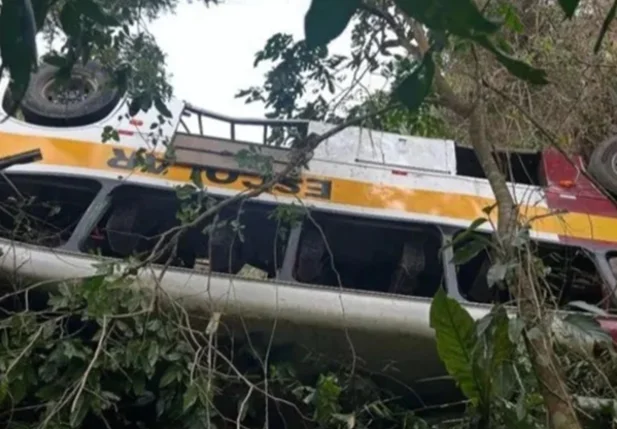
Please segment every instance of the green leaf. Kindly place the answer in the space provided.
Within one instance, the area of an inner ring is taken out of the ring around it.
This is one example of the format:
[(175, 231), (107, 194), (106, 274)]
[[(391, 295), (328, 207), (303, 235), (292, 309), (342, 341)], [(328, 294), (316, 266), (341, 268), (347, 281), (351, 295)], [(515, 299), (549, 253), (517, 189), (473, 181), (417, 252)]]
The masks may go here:
[(0, 404), (2, 404), (4, 400), (7, 396), (9, 389), (9, 385), (8, 381), (6, 377), (2, 377), (0, 380)]
[(354, 14), (361, 3), (361, 0), (312, 0), (308, 11), (305, 16), (305, 33), (306, 45), (311, 49), (327, 45), (333, 40), (342, 34)]
[(18, 382), (12, 383), (10, 390), (11, 399), (14, 404), (19, 404), (26, 396), (28, 392), (27, 390), (29, 386), (21, 380)]
[(512, 4), (502, 4), (499, 8), (499, 13), (503, 16), (504, 22), (504, 26), (508, 28), (516, 33), (523, 33), (524, 27), (515, 9)]
[[(469, 225), (469, 226), (466, 230), (466, 232), (472, 232), (488, 221), (488, 219), (486, 218), (481, 217), (476, 219)], [(464, 235), (466, 233), (464, 233), (460, 235)]]
[(597, 40), (594, 46), (594, 54), (597, 54), (599, 51), (604, 38), (608, 30), (609, 25), (614, 19), (616, 15), (617, 11), (617, 0), (614, 0), (612, 5), (604, 20)]
[(74, 411), (70, 415), (70, 425), (75, 428), (80, 427), (89, 410), (89, 406), (82, 394), (77, 400), (76, 406)]
[(55, 4), (55, 0), (32, 0), (32, 6), (34, 10), (34, 14), (36, 23), (36, 28), (41, 29), (48, 15), (49, 9), (51, 6)]
[(143, 99), (143, 95), (139, 95), (134, 98), (133, 98), (129, 104), (128, 110), (129, 116), (133, 117), (138, 114), (141, 108)]
[(475, 326), (471, 315), (454, 299), (447, 297), (446, 293), (440, 288), (435, 295), (430, 310), (430, 325), (435, 331), (438, 354), (445, 365), (448, 372), (456, 381), (467, 398), (475, 401), (481, 396), (474, 377), (472, 355), (476, 343)]
[(59, 19), (62, 29), (66, 35), (72, 38), (77, 38), (80, 34), (82, 30), (81, 25), (80, 15), (75, 5), (75, 2), (67, 2), (62, 8), (59, 15)]
[(486, 275), (487, 279), (487, 284), (490, 289), (492, 287), (496, 284), (500, 283), (504, 281), (508, 272), (512, 268), (517, 265), (500, 263), (496, 263), (491, 265)]
[(397, 99), (410, 110), (413, 111), (418, 109), (430, 91), (435, 71), (435, 66), (431, 54), (427, 53), (420, 64), (399, 84), (394, 93), (394, 97)]
[(36, 67), (38, 58), (36, 40), (37, 27), (34, 14), (25, 7), (26, 1), (4, 1), (0, 10), (0, 51), (2, 67), (10, 72), (9, 97), (11, 102), (6, 112), (11, 116), (15, 114), (29, 86), (31, 73)]
[(462, 232), (456, 235), (454, 239), (447, 246), (452, 246), (457, 244), (461, 242), (470, 237), (470, 236), (474, 232), (482, 225), (489, 220), (481, 217), (474, 220), (469, 226), (469, 227)]
[(514, 350), (514, 346), (510, 339), (509, 332), (509, 319), (506, 311), (504, 307), (500, 306), (494, 308), (492, 312), (494, 315), (491, 328), (492, 328), (492, 336), (490, 342), (493, 350), (492, 355), (491, 369), (495, 370), (507, 361), (511, 359)]
[(492, 384), (492, 394), (498, 397), (507, 398), (511, 396), (517, 386), (516, 385), (516, 377), (514, 365), (508, 362), (498, 368), (493, 375)]
[(121, 400), (122, 399), (120, 396), (113, 392), (107, 391), (102, 391), (101, 390), (100, 395), (111, 402), (117, 402)]
[(485, 237), (473, 237), (470, 241), (466, 243), (455, 251), (451, 262), (456, 265), (461, 265), (467, 263), (481, 252), (487, 248), (487, 245), (486, 241), (482, 240)]
[(67, 62), (66, 58), (56, 54), (52, 54), (47, 56), (46, 56), (44, 60), (46, 63), (56, 67), (61, 68), (66, 67), (67, 63)]
[(484, 317), (477, 322), (477, 339), (473, 353), (473, 373), (480, 396), (479, 407), (484, 408), (490, 405), (491, 394), (498, 390), (508, 389), (507, 369), (503, 367), (511, 360), (514, 348), (509, 336), (509, 319), (504, 306), (496, 306)]
[(490, 213), (497, 207), (497, 203), (495, 203), (488, 206), (486, 206), (482, 208), (482, 212), (486, 214), (488, 216), (490, 216)]
[(559, 3), (567, 18), (572, 18), (578, 6), (579, 2), (579, 0), (559, 0)]
[(152, 392), (148, 391), (144, 391), (142, 395), (139, 395), (135, 402), (136, 407), (137, 406), (142, 406), (148, 404), (152, 402), (156, 399), (155, 395)]
[(528, 64), (509, 55), (498, 48), (492, 43), (486, 35), (479, 35), (472, 38), (481, 46), (495, 55), (496, 59), (513, 75), (523, 80), (533, 84), (542, 85), (549, 83), (546, 71), (541, 69), (535, 68)]
[(194, 405), (199, 395), (198, 385), (194, 382), (189, 385), (183, 396), (183, 412), (185, 412)]
[(517, 343), (521, 340), (524, 327), (525, 326), (523, 321), (520, 317), (516, 317), (509, 320), (509, 326), (508, 331), (509, 337), (512, 343)]
[(159, 346), (157, 342), (155, 341), (151, 341), (149, 345), (148, 351), (147, 354), (148, 362), (151, 367), (154, 367), (159, 357)]
[(165, 387), (167, 386), (177, 379), (177, 371), (176, 367), (172, 366), (166, 370), (166, 371), (161, 378), (159, 383), (159, 387)]
[(524, 247), (528, 245), (530, 241), (530, 228), (526, 227), (523, 227), (518, 230), (513, 238), (512, 237), (511, 245), (519, 249), (524, 249)]
[(603, 309), (602, 309), (595, 305), (593, 305), (583, 301), (571, 301), (566, 304), (566, 306), (577, 308), (582, 310), (602, 316), (607, 316), (610, 314)]
[(161, 98), (156, 97), (158, 98), (155, 98), (154, 103), (155, 107), (160, 114), (168, 118), (172, 118), (172, 114), (161, 99)]
[(335, 419), (343, 423), (344, 423), (347, 428), (348, 429), (354, 429), (354, 428), (356, 424), (356, 418), (355, 413), (345, 414), (335, 413), (331, 416)]
[(562, 318), (564, 330), (564, 336), (575, 345), (587, 350), (592, 349), (595, 344), (601, 343), (612, 344), (612, 337), (603, 329), (598, 321), (589, 315), (581, 314), (569, 314)]
[(151, 95), (147, 93), (143, 93), (141, 97), (140, 98), (141, 102), (141, 106), (140, 107), (142, 111), (146, 112), (152, 107), (153, 101)]
[(315, 393), (312, 397), (315, 408), (315, 419), (319, 422), (326, 423), (332, 415), (334, 413), (338, 412), (340, 408), (339, 401), (342, 389), (335, 375), (329, 375), (325, 376), (321, 374), (317, 382)]

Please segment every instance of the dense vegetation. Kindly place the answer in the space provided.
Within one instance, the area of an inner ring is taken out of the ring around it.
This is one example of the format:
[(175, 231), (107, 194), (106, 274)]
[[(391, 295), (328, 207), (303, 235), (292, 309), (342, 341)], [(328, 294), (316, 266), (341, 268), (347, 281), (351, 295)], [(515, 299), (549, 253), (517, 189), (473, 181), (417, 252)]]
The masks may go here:
[[(491, 0), (479, 6), (471, 0), (409, 0), (343, 1), (313, 0), (305, 20), (305, 40), (295, 41), (288, 35), (274, 35), (255, 60), (274, 62), (263, 86), (242, 90), (239, 96), (266, 103), (272, 117), (326, 119), (344, 126), (354, 120), (376, 128), (433, 136), (456, 136), (473, 145), (495, 192), (500, 220), (494, 242), (473, 241), (456, 256), (461, 262), (488, 247), (496, 259), (490, 273), (493, 286), (510, 289), (516, 301), (514, 318), (500, 306), (477, 322), (456, 302), (439, 292), (432, 303), (431, 324), (436, 331), (438, 354), (464, 395), (464, 401), (437, 408), (418, 404), (357, 368), (351, 369), (310, 353), (302, 360), (288, 350), (271, 349), (267, 343), (232, 343), (220, 334), (217, 312), (202, 327), (160, 289), (148, 292), (134, 288), (136, 271), (149, 269), (142, 262), (121, 273), (114, 264), (102, 264), (100, 275), (59, 285), (23, 284), (1, 297), (3, 312), (0, 328), (0, 423), (6, 428), (123, 427), (290, 427), (467, 428), (549, 428), (609, 427), (614, 415), (615, 353), (607, 335), (587, 316), (552, 317), (541, 287), (546, 273), (536, 260), (528, 239), (528, 223), (516, 215), (513, 200), (491, 153), (493, 140), (512, 146), (566, 145), (583, 149), (614, 132), (615, 49), (611, 33), (607, 33), (617, 2), (563, 0), (539, 4), (523, 0)], [(46, 58), (67, 74), (75, 63), (95, 58), (114, 72), (117, 83), (133, 97), (132, 112), (157, 108), (163, 119), (171, 90), (165, 75), (164, 56), (147, 31), (146, 21), (174, 9), (175, 1), (3, 0), (0, 11), (0, 47), (3, 67), (9, 74), (16, 109), (37, 63), (36, 32), (64, 37), (64, 47)], [(353, 42), (349, 57), (328, 56), (327, 44), (349, 25), (353, 26)], [(392, 87), (377, 93), (365, 94), (354, 79), (370, 72), (384, 74)], [(248, 196), (267, 191), (282, 175), (269, 175), (265, 185)], [(340, 91), (341, 73), (354, 77), (352, 87)], [(204, 203), (199, 216), (215, 214), (218, 206)], [(567, 341), (553, 330), (556, 321), (567, 327)], [(307, 152), (324, 139), (323, 135), (305, 145)], [(190, 192), (201, 192), (202, 185), (196, 181)], [(488, 219), (479, 219), (471, 225), (476, 227)], [(320, 90), (311, 98), (314, 85)]]

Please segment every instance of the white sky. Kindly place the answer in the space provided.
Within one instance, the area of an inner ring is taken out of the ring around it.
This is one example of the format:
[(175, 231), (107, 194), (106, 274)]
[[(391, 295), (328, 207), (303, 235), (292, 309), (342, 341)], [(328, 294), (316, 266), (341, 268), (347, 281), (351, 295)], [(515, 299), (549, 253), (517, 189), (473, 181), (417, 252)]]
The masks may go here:
[[(278, 32), (291, 33), (296, 41), (304, 38), (304, 15), (308, 9), (311, 0), (226, 0), (218, 6), (205, 7), (200, 0), (194, 0), (194, 4), (181, 4), (174, 15), (165, 16), (148, 26), (168, 56), (167, 61), (175, 96), (206, 109), (237, 117), (263, 117), (265, 110), (261, 103), (244, 104), (243, 100), (234, 98), (236, 91), (254, 85), (261, 85), (267, 66), (253, 68), (254, 54), (262, 48), (269, 37)], [(349, 55), (349, 31), (330, 44), (330, 52)]]

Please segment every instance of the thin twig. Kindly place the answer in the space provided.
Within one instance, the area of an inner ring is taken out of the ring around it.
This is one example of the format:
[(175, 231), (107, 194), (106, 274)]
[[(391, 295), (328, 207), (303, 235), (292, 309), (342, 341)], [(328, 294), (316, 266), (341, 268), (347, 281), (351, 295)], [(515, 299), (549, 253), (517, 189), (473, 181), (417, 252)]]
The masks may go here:
[(33, 338), (28, 344), (20, 353), (11, 363), (5, 372), (4, 377), (8, 377), (8, 376), (11, 371), (17, 364), (33, 346), (42, 333), (45, 325), (41, 325), (35, 334)]
[(75, 411), (77, 404), (78, 400), (85, 387), (88, 377), (94, 366), (103, 348), (107, 331), (107, 316), (103, 316), (103, 322), (101, 335), (99, 340), (94, 354), (92, 359), (89, 364), (82, 378), (79, 386), (72, 403), (70, 410), (72, 415)]
[(251, 385), (239, 408), (239, 409), (236, 421), (236, 429), (240, 429), (241, 427), (241, 422), (245, 409), (247, 403), (250, 398), (253, 391), (254, 387), (255, 386)]

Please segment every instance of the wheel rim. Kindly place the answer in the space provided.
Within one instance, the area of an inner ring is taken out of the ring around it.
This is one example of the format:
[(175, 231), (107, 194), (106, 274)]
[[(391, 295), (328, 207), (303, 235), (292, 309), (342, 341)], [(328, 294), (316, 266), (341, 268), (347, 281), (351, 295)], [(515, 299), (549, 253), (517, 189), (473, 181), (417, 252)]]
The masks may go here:
[(613, 155), (610, 162), (610, 168), (612, 169), (612, 173), (617, 176), (617, 153)]
[(67, 79), (58, 79), (52, 78), (46, 83), (42, 90), (43, 97), (54, 104), (67, 105), (80, 103), (89, 98), (97, 90), (97, 86), (95, 82), (82, 75), (73, 75)]

